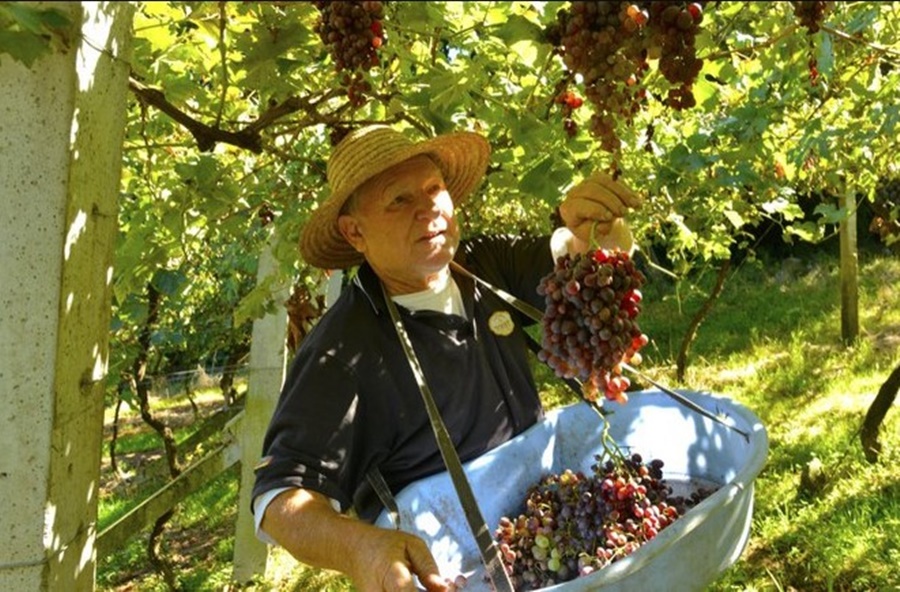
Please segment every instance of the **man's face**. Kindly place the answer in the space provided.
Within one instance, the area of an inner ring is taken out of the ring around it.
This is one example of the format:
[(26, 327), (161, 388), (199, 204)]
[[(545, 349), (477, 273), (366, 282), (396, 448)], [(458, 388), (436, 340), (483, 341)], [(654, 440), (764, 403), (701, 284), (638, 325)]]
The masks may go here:
[(408, 293), (425, 289), (451, 261), (459, 244), (459, 229), (454, 217), (454, 206), (439, 169), (429, 157), (420, 155), (394, 166), (366, 182), (359, 189), (349, 213), (340, 216), (338, 222), (341, 232), (352, 246), (363, 255), (393, 294)]

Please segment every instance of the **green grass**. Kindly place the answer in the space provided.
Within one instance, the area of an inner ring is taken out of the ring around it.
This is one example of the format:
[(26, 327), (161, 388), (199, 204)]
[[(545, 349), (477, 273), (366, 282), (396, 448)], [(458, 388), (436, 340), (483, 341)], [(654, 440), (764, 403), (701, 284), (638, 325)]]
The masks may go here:
[[(234, 543), (233, 530), (237, 512), (238, 481), (240, 472), (239, 465), (234, 465), (182, 503), (167, 525), (163, 541), (163, 554), (170, 559), (184, 591), (221, 590), (229, 583)], [(162, 577), (152, 571), (146, 556), (146, 546), (150, 532), (149, 527), (131, 539), (126, 547), (106, 558), (98, 569), (97, 588), (101, 590), (113, 590), (139, 582), (138, 590), (152, 592), (168, 590)]]
[[(878, 465), (866, 463), (858, 437), (863, 417), (880, 385), (900, 362), (900, 259), (873, 259), (861, 261), (860, 292), (860, 340), (850, 347), (842, 346), (840, 324), (840, 280), (836, 261), (826, 256), (811, 261), (788, 282), (775, 281), (779, 265), (745, 264), (730, 278), (719, 303), (700, 328), (683, 386), (726, 395), (754, 410), (766, 427), (770, 441), (769, 460), (756, 481), (756, 504), (750, 544), (739, 562), (720, 577), (714, 590), (893, 590), (900, 586), (897, 567), (900, 538), (900, 476), (896, 469), (900, 455), (900, 421), (894, 406), (880, 431), (885, 450)], [(674, 383), (674, 361), (685, 328), (713, 279), (706, 278), (703, 290), (686, 290), (681, 299), (671, 286), (647, 286), (641, 327), (654, 339), (644, 363), (655, 378)], [(799, 486), (802, 468), (815, 456), (824, 463), (827, 479), (824, 489), (816, 495), (805, 495)]]
[[(759, 261), (742, 264), (729, 277), (720, 300), (700, 328), (691, 350), (684, 383), (676, 384), (674, 363), (683, 333), (714, 282), (714, 272), (676, 285), (655, 275), (645, 288), (641, 327), (653, 339), (644, 351), (643, 371), (672, 387), (709, 391), (732, 398), (756, 412), (767, 429), (770, 443), (768, 461), (755, 482), (755, 507), (750, 541), (741, 558), (709, 588), (715, 591), (900, 590), (900, 404), (890, 410), (881, 429), (882, 454), (879, 464), (867, 463), (857, 435), (864, 415), (880, 385), (900, 362), (900, 262), (898, 258), (862, 256), (860, 263), (860, 339), (850, 347), (842, 345), (840, 325), (840, 283), (836, 258), (822, 255), (804, 261), (797, 269)], [(233, 476), (221, 478), (178, 510), (171, 536), (182, 544), (179, 569), (185, 589), (200, 591), (222, 590), (228, 581), (237, 492)], [(99, 590), (164, 590), (159, 577), (149, 573), (143, 553), (144, 535), (100, 566)], [(278, 565), (269, 581), (256, 584), (255, 590), (344, 592), (352, 589), (342, 576), (301, 566), (280, 551), (273, 554)], [(813, 494), (800, 489), (801, 470), (815, 456), (825, 465), (826, 484)], [(537, 378), (549, 407), (573, 401), (572, 395), (539, 367)], [(121, 588), (123, 579), (138, 582), (135, 588)], [(188, 555), (187, 540), (196, 543)]]
[[(168, 470), (162, 458), (164, 454), (162, 437), (141, 421), (138, 411), (126, 409), (120, 416), (119, 435), (116, 442), (116, 453), (120, 469), (140, 477), (133, 483), (118, 487), (103, 498), (98, 508), (98, 529), (102, 530), (113, 523), (146, 498), (156, 489), (164, 485), (168, 479)], [(181, 444), (197, 430), (200, 422), (193, 421), (193, 412), (186, 397), (152, 398), (151, 405), (152, 412), (172, 429), (176, 444)], [(202, 404), (215, 404), (221, 401), (221, 396), (216, 390), (195, 392), (194, 399)], [(147, 463), (158, 460), (157, 470), (151, 473), (145, 472), (148, 463), (137, 469), (132, 468), (130, 458), (141, 454)], [(103, 441), (102, 452), (104, 461), (108, 460), (111, 436), (107, 436)], [(113, 417), (110, 411), (108, 422)]]

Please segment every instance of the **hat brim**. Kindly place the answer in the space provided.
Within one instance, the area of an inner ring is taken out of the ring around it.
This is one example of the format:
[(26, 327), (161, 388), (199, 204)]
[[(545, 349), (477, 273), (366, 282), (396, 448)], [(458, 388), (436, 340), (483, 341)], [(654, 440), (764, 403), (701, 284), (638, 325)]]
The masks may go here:
[[(398, 151), (371, 168), (370, 178), (415, 156), (426, 154), (432, 156), (442, 172), (448, 191), (456, 208), (462, 206), (484, 177), (490, 160), (490, 146), (486, 139), (479, 134), (468, 132), (454, 132), (412, 144), (406, 150)], [(364, 257), (350, 245), (339, 231), (337, 220), (344, 203), (363, 181), (356, 185), (334, 192), (313, 212), (301, 235), (299, 247), (303, 259), (309, 264), (322, 269), (345, 269), (362, 263)]]

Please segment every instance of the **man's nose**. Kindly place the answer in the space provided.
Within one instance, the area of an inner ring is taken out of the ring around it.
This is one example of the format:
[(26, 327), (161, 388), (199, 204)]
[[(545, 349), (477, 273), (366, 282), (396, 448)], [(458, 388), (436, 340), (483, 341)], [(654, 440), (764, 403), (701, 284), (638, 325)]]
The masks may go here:
[(432, 218), (438, 216), (441, 212), (443, 207), (442, 192), (431, 192), (422, 190), (419, 194), (417, 200), (417, 214), (426, 218)]

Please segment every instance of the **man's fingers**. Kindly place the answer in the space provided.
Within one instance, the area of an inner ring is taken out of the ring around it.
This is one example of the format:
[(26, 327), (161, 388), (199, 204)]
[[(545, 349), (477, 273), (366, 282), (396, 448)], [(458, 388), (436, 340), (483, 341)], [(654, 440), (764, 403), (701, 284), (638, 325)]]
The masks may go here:
[(560, 209), (566, 224), (573, 233), (581, 239), (590, 242), (592, 234), (604, 234), (608, 232), (612, 223), (617, 217), (614, 213), (603, 205), (596, 202), (580, 199), (568, 199)]
[(427, 592), (451, 592), (456, 589), (455, 584), (451, 581), (436, 574), (431, 574), (428, 576), (419, 578), (422, 584)]
[(642, 204), (641, 196), (624, 184), (613, 179), (608, 173), (596, 172), (569, 190), (559, 208), (559, 212), (566, 226), (582, 241), (591, 242), (596, 236), (609, 234), (615, 220), (625, 218), (630, 209), (638, 207)]
[(613, 218), (608, 221), (588, 220), (570, 229), (574, 234), (586, 242), (590, 242), (608, 234), (612, 228)]
[(577, 202), (583, 200), (597, 204), (601, 204), (615, 216), (620, 217), (625, 216), (628, 209), (638, 208), (642, 203), (641, 196), (626, 186), (614, 180), (607, 173), (595, 173), (571, 189), (567, 194), (567, 198)]
[(595, 184), (616, 195), (621, 202), (628, 208), (639, 208), (643, 202), (642, 196), (626, 185), (615, 180), (609, 174), (602, 172), (595, 172), (585, 181)]
[(608, 228), (604, 228), (602, 232), (598, 230), (596, 238), (598, 247), (606, 249), (618, 249), (626, 252), (632, 254), (635, 246), (633, 234), (624, 218), (617, 218)]
[(399, 561), (394, 561), (389, 567), (384, 576), (382, 583), (382, 589), (386, 592), (417, 592), (412, 573), (407, 564)]
[(425, 543), (419, 539), (407, 547), (407, 552), (411, 567), (412, 572), (418, 576), (419, 580), (428, 592), (447, 592), (449, 588), (447, 580), (440, 575), (437, 564)]

